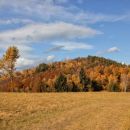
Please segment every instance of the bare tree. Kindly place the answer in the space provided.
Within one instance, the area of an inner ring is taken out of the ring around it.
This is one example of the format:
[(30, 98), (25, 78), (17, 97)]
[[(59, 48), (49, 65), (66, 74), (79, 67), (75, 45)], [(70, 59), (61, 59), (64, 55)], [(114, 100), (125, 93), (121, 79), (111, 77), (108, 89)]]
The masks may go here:
[(121, 81), (120, 85), (121, 87), (121, 91), (126, 92), (128, 87), (129, 82), (129, 78), (128, 78), (127, 74), (122, 74), (121, 77)]

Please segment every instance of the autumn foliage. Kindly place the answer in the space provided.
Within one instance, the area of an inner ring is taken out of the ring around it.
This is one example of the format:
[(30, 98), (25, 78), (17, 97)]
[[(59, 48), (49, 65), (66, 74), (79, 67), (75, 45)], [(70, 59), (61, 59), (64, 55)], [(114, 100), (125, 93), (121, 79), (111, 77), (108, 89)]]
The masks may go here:
[(11, 91), (12, 89), (12, 92), (15, 87), (14, 77), (14, 73), (16, 68), (15, 69), (16, 62), (19, 57), (19, 51), (17, 47), (13, 46), (11, 47), (9, 47), (3, 56), (0, 60), (0, 68), (2, 76), (5, 76), (6, 75), (10, 81), (10, 86), (9, 84)]
[[(130, 67), (126, 65), (107, 59), (100, 57), (93, 56), (89, 56), (85, 58), (77, 58), (72, 60), (68, 60), (60, 62), (56, 62), (49, 64), (44, 64), (46, 63), (41, 64), (35, 68), (33, 68), (26, 70), (15, 72), (14, 77), (14, 90), (12, 91), (19, 92), (78, 92), (99, 91), (107, 91), (118, 92), (122, 91), (127, 92), (125, 91), (130, 91)], [(5, 76), (1, 76), (0, 81), (0, 91), (10, 91), (10, 78)]]

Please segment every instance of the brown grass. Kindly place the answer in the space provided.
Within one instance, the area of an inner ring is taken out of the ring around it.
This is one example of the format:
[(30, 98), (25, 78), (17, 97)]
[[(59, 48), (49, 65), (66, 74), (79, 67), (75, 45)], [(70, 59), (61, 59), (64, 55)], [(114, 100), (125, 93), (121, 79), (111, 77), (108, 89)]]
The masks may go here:
[(29, 93), (31, 94), (23, 93), (0, 93), (0, 130), (130, 130), (130, 93), (105, 93), (101, 92), (99, 93), (47, 93), (35, 94)]

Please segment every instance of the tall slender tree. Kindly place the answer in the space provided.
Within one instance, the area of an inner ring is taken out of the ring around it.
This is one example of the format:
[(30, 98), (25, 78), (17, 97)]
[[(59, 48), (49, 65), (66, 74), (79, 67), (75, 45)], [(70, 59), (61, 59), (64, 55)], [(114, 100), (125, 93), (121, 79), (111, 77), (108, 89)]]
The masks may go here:
[(121, 91), (126, 92), (128, 88), (129, 83), (129, 79), (127, 74), (122, 74), (121, 77), (121, 81), (120, 85), (121, 87)]
[(9, 76), (11, 83), (10, 85), (12, 90), (13, 90), (13, 86), (14, 74), (15, 69), (16, 71), (15, 65), (16, 67), (16, 62), (19, 57), (19, 52), (18, 48), (14, 46), (10, 46), (5, 53), (0, 61), (0, 69)]

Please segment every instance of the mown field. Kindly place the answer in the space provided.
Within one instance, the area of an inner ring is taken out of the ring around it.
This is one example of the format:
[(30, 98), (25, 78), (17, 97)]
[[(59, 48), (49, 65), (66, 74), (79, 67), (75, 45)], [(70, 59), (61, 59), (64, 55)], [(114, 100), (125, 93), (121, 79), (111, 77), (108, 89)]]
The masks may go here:
[(40, 93), (4, 93), (0, 93), (0, 130), (130, 130), (130, 93), (107, 93), (101, 92), (99, 93)]

